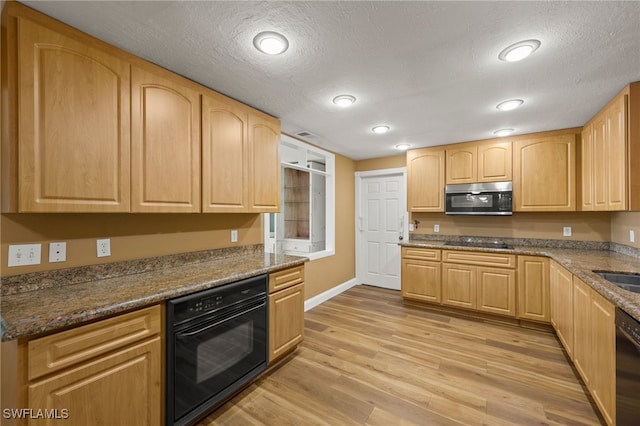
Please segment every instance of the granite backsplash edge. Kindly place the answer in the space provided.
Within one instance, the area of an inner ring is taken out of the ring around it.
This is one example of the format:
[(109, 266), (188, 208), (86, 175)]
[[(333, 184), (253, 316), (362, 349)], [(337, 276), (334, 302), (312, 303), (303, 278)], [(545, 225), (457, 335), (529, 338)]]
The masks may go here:
[(0, 288), (0, 296), (4, 296), (26, 292), (111, 278), (147, 272), (207, 261), (213, 258), (224, 258), (260, 254), (264, 253), (264, 244), (259, 244), (222, 248), (144, 258), (101, 264), (38, 272), (2, 277)]

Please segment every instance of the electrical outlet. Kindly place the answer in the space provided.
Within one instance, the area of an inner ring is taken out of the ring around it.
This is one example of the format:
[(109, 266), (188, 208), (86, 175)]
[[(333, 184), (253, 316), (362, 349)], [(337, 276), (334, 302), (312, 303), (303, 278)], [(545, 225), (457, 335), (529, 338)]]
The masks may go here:
[(635, 232), (634, 230), (630, 230), (629, 233), (629, 241), (631, 242), (635, 242)]
[(433, 229), (435, 233), (439, 233), (440, 232), (440, 228), (439, 224), (434, 224), (434, 228)]
[(110, 241), (110, 239), (100, 239), (96, 241), (97, 257), (106, 257), (111, 256)]
[(53, 242), (49, 244), (49, 263), (62, 262), (66, 262), (66, 242)]
[(563, 227), (563, 236), (568, 237), (572, 236), (572, 227), (568, 226), (564, 226), (566, 227)]
[(20, 245), (9, 245), (8, 256), (8, 267), (32, 265), (36, 265), (41, 263), (41, 244), (24, 244)]
[(231, 230), (231, 242), (237, 242), (238, 240), (238, 231), (236, 230)]
[(415, 230), (414, 224), (410, 223), (409, 226), (409, 231), (411, 232)]

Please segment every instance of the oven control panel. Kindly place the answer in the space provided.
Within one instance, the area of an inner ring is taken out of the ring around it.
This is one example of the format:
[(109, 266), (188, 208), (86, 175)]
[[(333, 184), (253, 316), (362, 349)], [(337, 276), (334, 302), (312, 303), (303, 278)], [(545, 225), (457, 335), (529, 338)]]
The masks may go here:
[(209, 317), (216, 313), (223, 313), (235, 309), (238, 305), (255, 301), (266, 300), (267, 296), (268, 282), (268, 275), (262, 275), (227, 284), (222, 285), (199, 292), (176, 298), (167, 301), (167, 318), (173, 325), (180, 325), (195, 318), (204, 317)]
[(189, 304), (187, 311), (190, 313), (196, 313), (208, 311), (220, 307), (223, 303), (223, 296), (213, 296), (206, 298), (196, 300)]

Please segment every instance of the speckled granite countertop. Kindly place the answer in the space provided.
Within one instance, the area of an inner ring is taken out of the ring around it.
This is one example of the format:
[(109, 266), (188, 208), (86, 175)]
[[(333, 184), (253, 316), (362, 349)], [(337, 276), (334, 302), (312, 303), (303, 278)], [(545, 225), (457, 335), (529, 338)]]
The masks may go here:
[(505, 240), (511, 248), (505, 249), (456, 246), (449, 242), (446, 246), (444, 241), (439, 241), (419, 239), (412, 239), (400, 243), (401, 246), (430, 248), (465, 251), (478, 251), (506, 253), (520, 255), (545, 256), (553, 259), (586, 283), (611, 302), (624, 310), (640, 322), (640, 294), (621, 289), (593, 272), (595, 270), (616, 271), (634, 273), (640, 273), (640, 251), (629, 247), (606, 243), (595, 243), (575, 241), (566, 242), (557, 240)]
[(261, 244), (251, 249), (238, 252), (226, 249), (123, 262), (119, 264), (100, 265), (3, 278), (3, 294), (0, 304), (0, 312), (2, 320), (2, 341), (32, 336), (137, 308), (159, 303), (172, 298), (203, 290), (257, 275), (304, 264), (308, 258), (294, 256), (263, 254)]

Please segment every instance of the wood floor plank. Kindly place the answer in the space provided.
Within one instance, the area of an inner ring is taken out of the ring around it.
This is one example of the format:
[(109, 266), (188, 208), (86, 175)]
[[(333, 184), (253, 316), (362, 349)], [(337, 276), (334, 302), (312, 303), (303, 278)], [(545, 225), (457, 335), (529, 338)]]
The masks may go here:
[(264, 376), (199, 423), (198, 426), (229, 425), (369, 425), (373, 426), (456, 425), (572, 425), (589, 426), (602, 424), (555, 335), (547, 331), (519, 327), (490, 319), (473, 319), (462, 313), (440, 311), (425, 305), (403, 302), (399, 292), (367, 286), (357, 286), (305, 313), (305, 339), (293, 357)]

